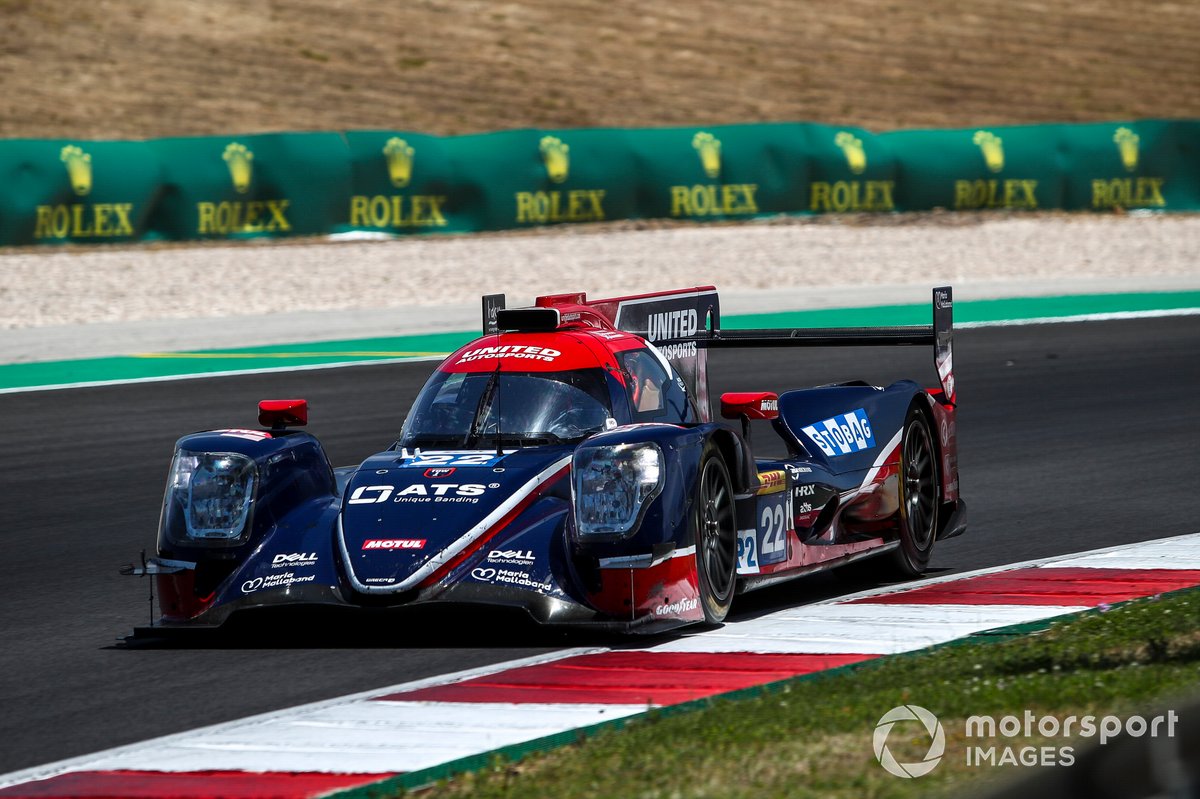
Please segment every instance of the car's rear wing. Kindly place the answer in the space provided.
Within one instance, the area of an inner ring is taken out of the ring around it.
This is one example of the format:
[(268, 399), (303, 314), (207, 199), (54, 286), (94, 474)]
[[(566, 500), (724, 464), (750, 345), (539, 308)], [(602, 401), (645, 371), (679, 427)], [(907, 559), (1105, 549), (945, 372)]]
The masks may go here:
[(945, 398), (953, 404), (956, 398), (953, 368), (953, 330), (952, 287), (946, 286), (932, 289), (932, 325), (926, 326), (748, 329), (725, 330), (720, 327), (720, 315), (711, 315), (709, 328), (692, 336), (656, 341), (657, 346), (662, 347), (691, 341), (704, 348), (872, 346), (877, 345), (933, 345), (935, 364)]

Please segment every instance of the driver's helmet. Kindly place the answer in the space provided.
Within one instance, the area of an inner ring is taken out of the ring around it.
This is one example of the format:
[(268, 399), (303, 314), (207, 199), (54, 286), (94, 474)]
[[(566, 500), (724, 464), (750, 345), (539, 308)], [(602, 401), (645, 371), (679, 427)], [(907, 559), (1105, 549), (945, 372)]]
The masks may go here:
[(665, 376), (663, 368), (649, 352), (644, 350), (630, 353), (626, 358), (625, 364), (631, 378), (630, 393), (633, 404), (637, 412), (656, 410), (662, 406), (662, 381)]

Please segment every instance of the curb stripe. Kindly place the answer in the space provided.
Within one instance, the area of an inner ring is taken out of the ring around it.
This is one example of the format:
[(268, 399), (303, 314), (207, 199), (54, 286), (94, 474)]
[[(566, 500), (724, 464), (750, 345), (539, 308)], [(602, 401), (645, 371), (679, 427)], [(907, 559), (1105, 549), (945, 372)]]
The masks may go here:
[(621, 651), (575, 657), (549, 664), (528, 667), (448, 685), (379, 697), (380, 702), (400, 699), (452, 702), (551, 702), (562, 703), (619, 702), (657, 706), (687, 701), (874, 658), (873, 654), (831, 654), (689, 653), (642, 651)]
[(298, 797), (315, 797), (336, 790), (350, 789), (396, 775), (364, 774), (259, 773), (214, 771), (178, 774), (147, 771), (120, 771), (102, 772), (84, 771), (69, 773), (56, 777), (0, 790), (0, 797), (11, 799), (18, 797), (45, 799), (53, 797), (77, 797), (81, 799), (123, 797), (134, 799), (220, 799), (224, 797), (243, 797), (247, 799), (294, 799)]
[(962, 581), (892, 593), (886, 595), (853, 600), (845, 604), (952, 604), (975, 605), (1081, 605), (1089, 607), (1139, 598), (1200, 584), (1200, 570), (1182, 569), (1174, 570), (1146, 569), (1086, 568), (1061, 566), (1052, 570), (1039, 567), (1009, 571)]

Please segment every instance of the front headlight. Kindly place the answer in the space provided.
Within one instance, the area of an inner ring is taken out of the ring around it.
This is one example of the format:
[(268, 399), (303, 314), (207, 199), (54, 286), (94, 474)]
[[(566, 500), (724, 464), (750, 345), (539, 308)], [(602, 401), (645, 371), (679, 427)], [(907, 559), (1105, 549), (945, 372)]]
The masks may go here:
[(161, 521), (161, 531), (169, 541), (177, 544), (197, 546), (233, 546), (241, 543), (249, 536), (251, 515), (257, 480), (257, 468), (252, 458), (236, 453), (191, 452), (181, 449), (176, 452), (169, 476)]
[(656, 444), (650, 442), (581, 449), (574, 455), (572, 475), (575, 506), (576, 528), (580, 535), (623, 535), (635, 530), (645, 508), (662, 490), (665, 469), (662, 451)]

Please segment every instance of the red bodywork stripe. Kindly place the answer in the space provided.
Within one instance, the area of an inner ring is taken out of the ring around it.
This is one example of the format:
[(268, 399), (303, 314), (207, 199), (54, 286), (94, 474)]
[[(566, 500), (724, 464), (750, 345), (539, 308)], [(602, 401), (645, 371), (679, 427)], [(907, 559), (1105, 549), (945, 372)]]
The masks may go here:
[(137, 771), (83, 771), (68, 773), (45, 779), (0, 789), (0, 798), (27, 797), (39, 799), (121, 797), (132, 799), (296, 799), (319, 796), (336, 790), (352, 788), (392, 777), (395, 773), (371, 774), (340, 774), (271, 772), (261, 773), (218, 771), (184, 772), (180, 773)]
[(1033, 567), (971, 577), (910, 590), (853, 600), (853, 604), (925, 604), (1094, 606), (1148, 596), (1164, 592), (1200, 585), (1200, 570), (1089, 568), (1045, 568)]
[(870, 654), (766, 654), (742, 652), (722, 653), (686, 653), (623, 651), (579, 656), (544, 664), (519, 668), (455, 683), (376, 697), (376, 701), (425, 701), (515, 703), (577, 703), (670, 705), (871, 659)]
[(570, 469), (569, 463), (536, 488), (523, 500), (496, 523), (491, 529), (487, 531), (456, 556), (440, 567), (419, 584), (420, 589), (437, 583), (501, 532), (533, 503), (544, 494), (546, 490), (565, 475)]

